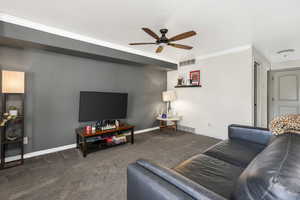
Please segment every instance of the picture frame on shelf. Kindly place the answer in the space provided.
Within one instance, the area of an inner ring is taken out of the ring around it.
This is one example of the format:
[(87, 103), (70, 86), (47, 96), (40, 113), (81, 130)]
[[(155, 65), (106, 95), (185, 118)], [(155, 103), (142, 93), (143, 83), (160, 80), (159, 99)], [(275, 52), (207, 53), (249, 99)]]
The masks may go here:
[(190, 71), (190, 75), (191, 85), (200, 85), (200, 70), (193, 70), (195, 71)]

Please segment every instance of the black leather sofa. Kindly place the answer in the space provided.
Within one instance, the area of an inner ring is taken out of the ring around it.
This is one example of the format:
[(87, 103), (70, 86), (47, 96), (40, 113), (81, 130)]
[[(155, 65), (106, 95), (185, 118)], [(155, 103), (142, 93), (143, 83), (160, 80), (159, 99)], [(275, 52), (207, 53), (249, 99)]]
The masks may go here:
[(240, 200), (293, 200), (300, 199), (300, 135), (294, 134), (286, 134), (274, 137), (267, 129), (236, 125), (230, 125), (228, 128), (229, 139), (221, 142), (208, 149), (203, 153), (195, 156), (183, 162), (172, 169), (166, 168), (149, 161), (141, 159), (128, 166), (127, 173), (127, 200), (223, 200), (227, 199)]

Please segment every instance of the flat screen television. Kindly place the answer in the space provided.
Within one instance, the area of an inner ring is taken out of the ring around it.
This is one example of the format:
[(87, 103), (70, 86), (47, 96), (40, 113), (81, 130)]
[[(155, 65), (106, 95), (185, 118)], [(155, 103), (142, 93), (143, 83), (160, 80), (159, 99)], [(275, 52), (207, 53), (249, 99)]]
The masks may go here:
[(99, 92), (94, 92), (82, 91), (80, 92), (79, 115), (79, 122), (96, 121), (105, 120), (122, 119), (126, 118), (127, 113), (127, 109), (128, 93), (121, 93)]

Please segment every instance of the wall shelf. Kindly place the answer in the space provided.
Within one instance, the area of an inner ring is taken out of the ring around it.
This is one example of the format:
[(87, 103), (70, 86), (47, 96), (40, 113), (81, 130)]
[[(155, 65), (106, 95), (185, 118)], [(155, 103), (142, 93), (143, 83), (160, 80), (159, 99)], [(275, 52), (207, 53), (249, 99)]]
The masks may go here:
[(176, 84), (175, 88), (189, 88), (202, 87), (202, 85), (179, 85), (181, 86), (177, 85)]

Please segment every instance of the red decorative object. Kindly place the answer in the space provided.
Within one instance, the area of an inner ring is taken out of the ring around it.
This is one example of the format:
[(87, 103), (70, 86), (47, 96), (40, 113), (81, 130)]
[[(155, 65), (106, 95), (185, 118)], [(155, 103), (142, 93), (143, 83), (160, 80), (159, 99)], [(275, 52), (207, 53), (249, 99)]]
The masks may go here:
[(190, 76), (191, 84), (194, 85), (200, 85), (200, 70), (194, 70), (196, 71), (192, 71), (190, 72)]
[(92, 127), (89, 125), (85, 127), (86, 131), (87, 132), (91, 132), (92, 131)]
[(107, 138), (106, 139), (107, 144), (108, 143), (112, 143), (113, 142), (113, 138), (111, 137)]

